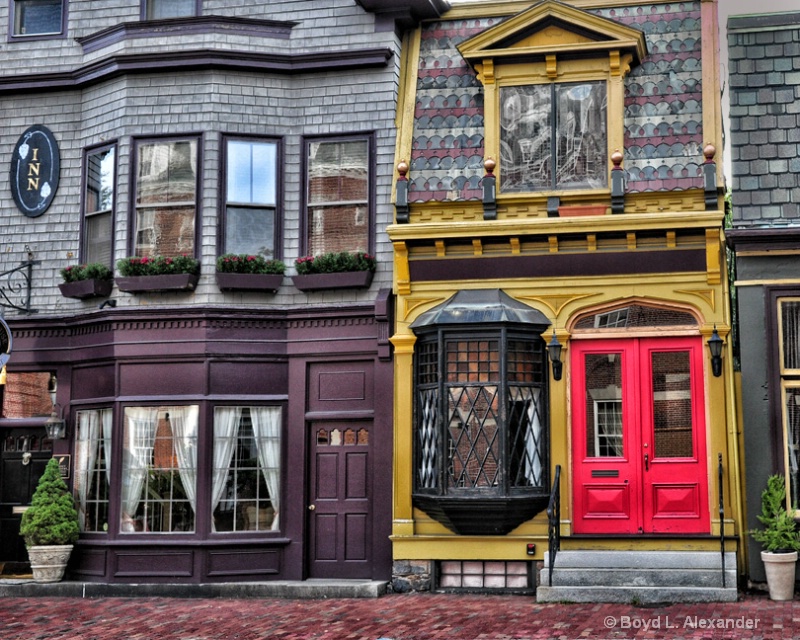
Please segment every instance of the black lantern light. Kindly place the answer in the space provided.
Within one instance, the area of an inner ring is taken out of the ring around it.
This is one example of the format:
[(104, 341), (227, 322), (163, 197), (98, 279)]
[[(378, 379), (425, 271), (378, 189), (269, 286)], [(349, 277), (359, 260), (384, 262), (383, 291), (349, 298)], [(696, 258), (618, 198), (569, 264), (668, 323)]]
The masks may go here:
[(553, 376), (554, 380), (559, 381), (562, 377), (563, 364), (561, 360), (561, 356), (562, 346), (558, 340), (554, 329), (552, 338), (547, 347), (549, 357), (552, 364)]
[(722, 370), (722, 350), (724, 342), (720, 337), (715, 325), (711, 337), (707, 342), (711, 356), (712, 372), (715, 377), (721, 376)]

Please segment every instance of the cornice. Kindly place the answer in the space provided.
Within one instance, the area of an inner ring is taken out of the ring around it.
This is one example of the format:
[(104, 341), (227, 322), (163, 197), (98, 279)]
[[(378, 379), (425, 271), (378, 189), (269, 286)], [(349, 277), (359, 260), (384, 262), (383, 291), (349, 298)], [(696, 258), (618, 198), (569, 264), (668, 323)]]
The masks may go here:
[(292, 29), (299, 23), (284, 21), (262, 20), (243, 18), (210, 15), (186, 18), (129, 22), (121, 23), (80, 38), (75, 39), (82, 47), (85, 54), (128, 40), (151, 37), (161, 38), (174, 35), (213, 33), (220, 33), (230, 35), (244, 35), (282, 39), (289, 39)]
[(68, 72), (37, 74), (23, 74), (0, 78), (0, 95), (45, 91), (67, 91), (85, 88), (122, 76), (150, 73), (180, 72), (213, 69), (233, 71), (254, 71), (287, 75), (302, 73), (385, 67), (394, 54), (390, 48), (364, 49), (291, 54), (261, 53), (207, 49), (180, 51), (163, 51), (150, 53), (111, 55)]

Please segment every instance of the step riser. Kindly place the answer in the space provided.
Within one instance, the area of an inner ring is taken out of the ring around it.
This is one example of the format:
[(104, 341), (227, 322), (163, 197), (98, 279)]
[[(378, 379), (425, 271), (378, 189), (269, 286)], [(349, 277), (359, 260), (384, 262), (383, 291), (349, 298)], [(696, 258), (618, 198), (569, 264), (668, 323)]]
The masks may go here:
[(602, 587), (589, 588), (555, 587), (538, 587), (536, 595), (536, 601), (542, 603), (550, 602), (559, 603), (563, 602), (594, 603), (600, 602), (617, 603), (639, 603), (646, 604), (684, 602), (736, 602), (738, 597), (737, 589), (733, 588), (722, 589), (658, 588)]
[[(717, 552), (648, 552), (612, 551), (559, 551), (556, 556), (555, 568), (571, 568), (588, 570), (623, 569), (653, 570), (658, 569), (690, 569), (721, 570), (721, 554)], [(732, 552), (725, 552), (725, 568), (736, 567), (736, 555)], [(544, 565), (549, 567), (549, 553), (544, 553)]]
[[(626, 569), (605, 571), (596, 571), (588, 572), (584, 569), (564, 569), (558, 568), (553, 570), (553, 584), (559, 586), (621, 586), (644, 587), (722, 587), (722, 573), (721, 569), (713, 570), (665, 570), (643, 571)], [(726, 586), (735, 585), (737, 579), (735, 570), (726, 570), (725, 581)], [(549, 570), (545, 569), (540, 574), (540, 584), (549, 585)]]

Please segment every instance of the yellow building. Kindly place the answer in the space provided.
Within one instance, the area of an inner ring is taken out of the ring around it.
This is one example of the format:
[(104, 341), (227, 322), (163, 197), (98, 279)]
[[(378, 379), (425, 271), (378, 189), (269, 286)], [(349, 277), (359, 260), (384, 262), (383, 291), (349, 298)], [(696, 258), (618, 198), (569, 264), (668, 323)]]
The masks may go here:
[(396, 308), (395, 348), (393, 553), (395, 589), (434, 588), (534, 591), (540, 601), (735, 599), (742, 531), (738, 441), (729, 333), (731, 323), (723, 241), (723, 178), (713, 156), (721, 145), (716, 2), (545, 1), (457, 4), (438, 21), (425, 23), (408, 37), (398, 113), (396, 220), (387, 230), (394, 247)]

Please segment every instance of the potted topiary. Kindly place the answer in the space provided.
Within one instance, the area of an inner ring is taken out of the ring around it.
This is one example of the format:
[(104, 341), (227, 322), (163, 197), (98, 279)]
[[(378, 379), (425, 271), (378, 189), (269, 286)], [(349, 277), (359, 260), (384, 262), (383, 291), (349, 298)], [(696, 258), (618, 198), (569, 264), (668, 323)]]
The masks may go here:
[(251, 291), (274, 292), (279, 288), (283, 280), (285, 269), (285, 265), (282, 261), (274, 259), (267, 259), (261, 255), (233, 254), (228, 253), (217, 258), (216, 265), (216, 280), (221, 291)]
[(116, 264), (121, 276), (115, 279), (120, 291), (135, 293), (153, 291), (190, 291), (194, 290), (198, 282), (200, 270), (200, 262), (193, 257), (184, 254), (179, 256), (172, 257), (156, 256), (130, 257), (119, 260)]
[(62, 296), (70, 298), (83, 299), (95, 297), (104, 297), (110, 294), (113, 284), (113, 272), (109, 267), (100, 263), (89, 263), (67, 266), (60, 271), (63, 281), (59, 286)]
[(764, 563), (770, 597), (773, 600), (792, 600), (794, 592), (796, 564), (800, 547), (800, 536), (793, 517), (788, 513), (785, 507), (786, 492), (785, 479), (782, 475), (773, 475), (768, 478), (767, 488), (762, 492), (762, 512), (757, 517), (764, 527), (763, 530), (753, 530), (749, 532), (752, 538), (764, 546), (761, 556)]
[(63, 576), (65, 568), (73, 547), (79, 536), (79, 520), (73, 497), (59, 472), (59, 462), (51, 457), (33, 495), (31, 504), (22, 515), (20, 533), (23, 537), (28, 551), (34, 578), (37, 582), (58, 582)]
[(292, 277), (294, 285), (302, 291), (342, 288), (364, 288), (370, 286), (376, 267), (376, 261), (374, 257), (364, 252), (331, 252), (314, 256), (299, 257), (295, 262), (296, 275)]

